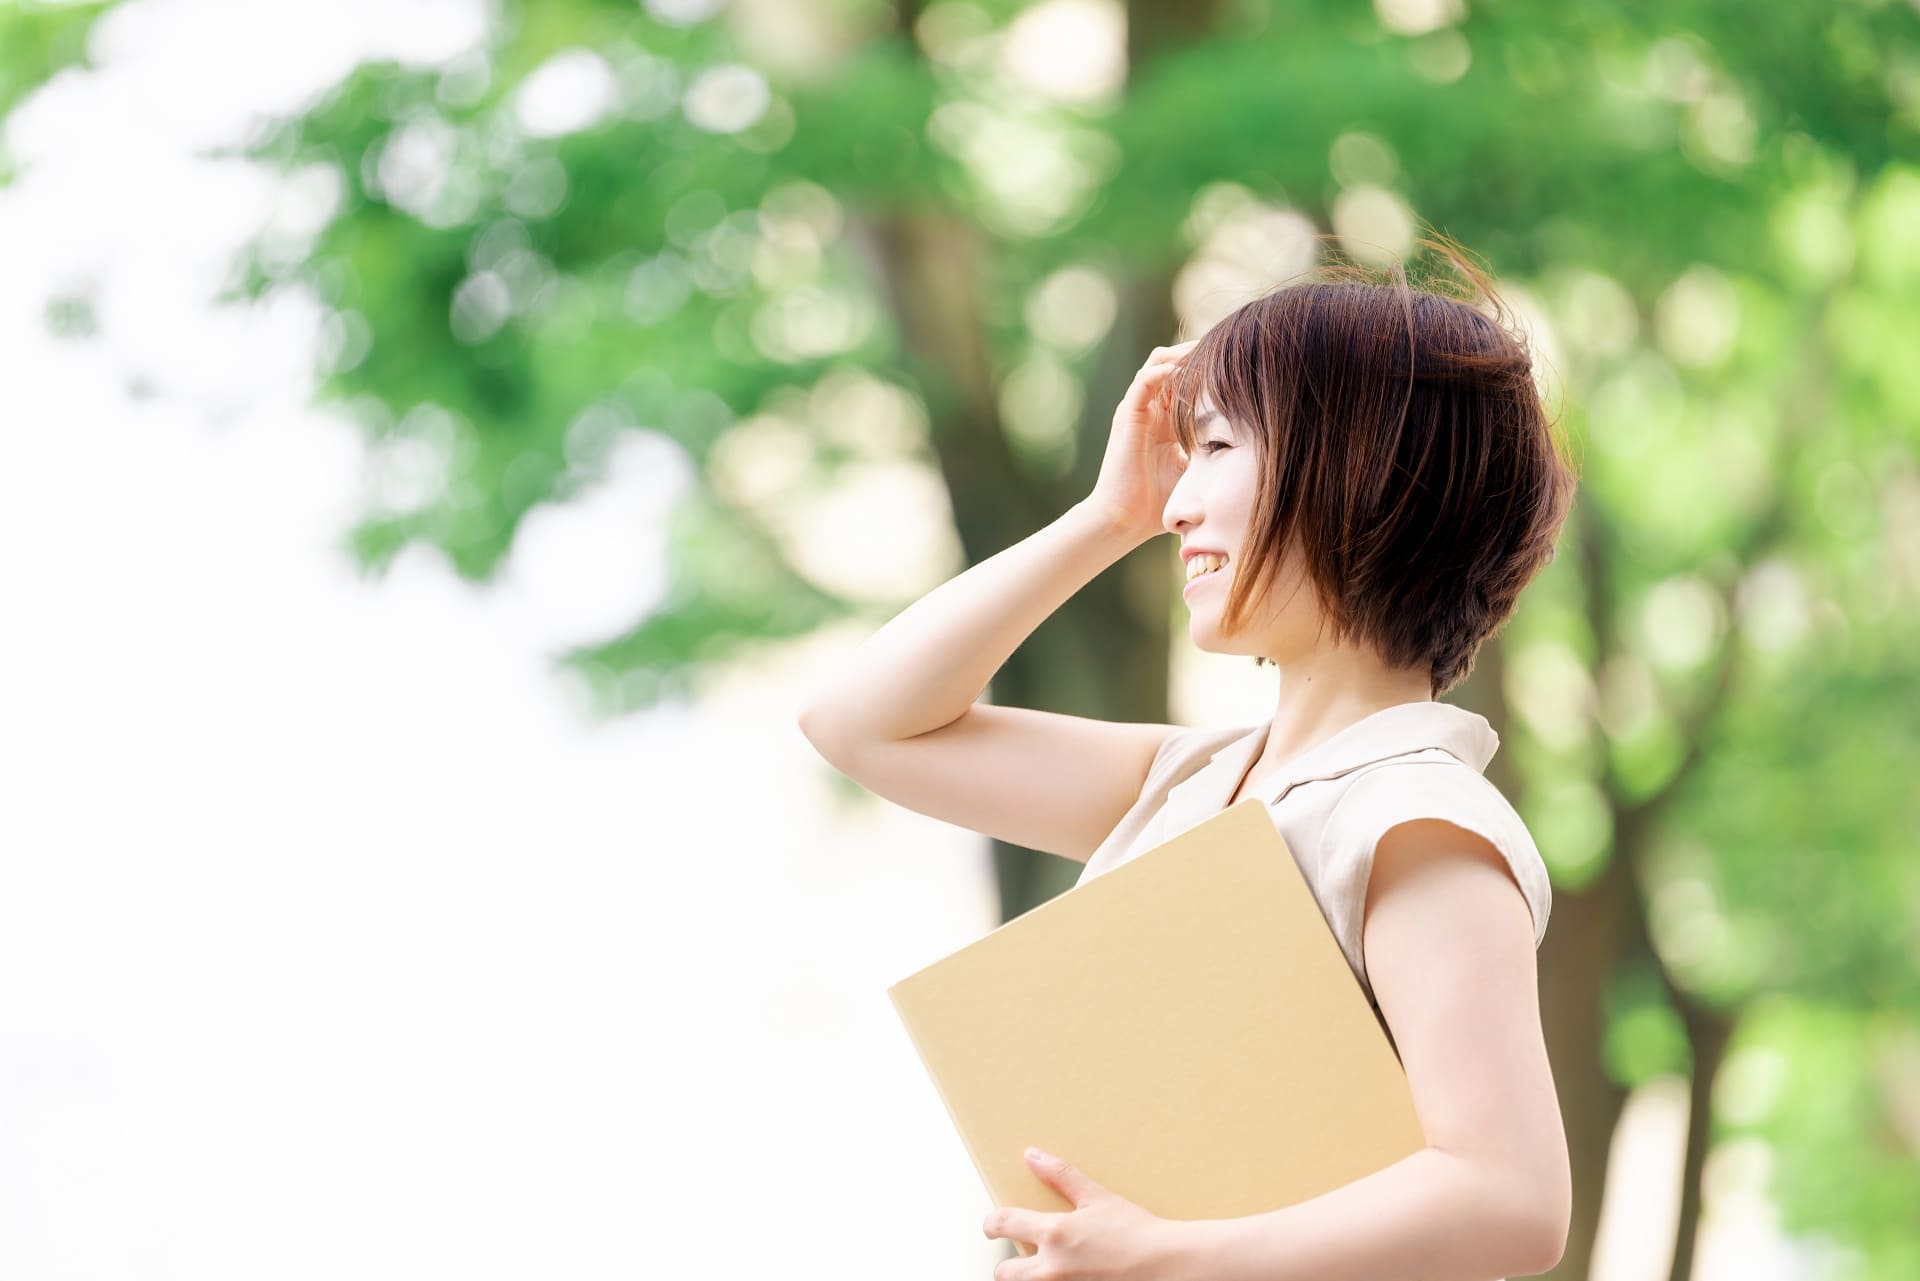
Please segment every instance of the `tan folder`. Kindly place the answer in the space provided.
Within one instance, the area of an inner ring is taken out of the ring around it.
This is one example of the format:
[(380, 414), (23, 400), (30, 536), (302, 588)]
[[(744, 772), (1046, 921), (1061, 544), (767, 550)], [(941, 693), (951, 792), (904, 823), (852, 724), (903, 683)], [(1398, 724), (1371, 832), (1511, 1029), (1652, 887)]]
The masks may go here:
[(1031, 1172), (1022, 1153), (1031, 1144), (1073, 1163), (1097, 1182), (1165, 1219), (1218, 1219), (1261, 1213), (1311, 1198), (1399, 1161), (1426, 1146), (1404, 1070), (1261, 799), (1251, 797), (1002, 925), (981, 939), (888, 987), (889, 994), (995, 1205), (1063, 1212), (1073, 1207)]

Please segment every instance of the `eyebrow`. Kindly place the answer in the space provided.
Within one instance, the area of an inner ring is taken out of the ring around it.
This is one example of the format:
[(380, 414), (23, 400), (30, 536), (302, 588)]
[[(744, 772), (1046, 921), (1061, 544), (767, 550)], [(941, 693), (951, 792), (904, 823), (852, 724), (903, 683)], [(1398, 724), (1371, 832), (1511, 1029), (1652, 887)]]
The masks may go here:
[(1204, 426), (1213, 421), (1222, 417), (1221, 411), (1210, 408), (1197, 415), (1194, 419), (1192, 424), (1197, 428)]

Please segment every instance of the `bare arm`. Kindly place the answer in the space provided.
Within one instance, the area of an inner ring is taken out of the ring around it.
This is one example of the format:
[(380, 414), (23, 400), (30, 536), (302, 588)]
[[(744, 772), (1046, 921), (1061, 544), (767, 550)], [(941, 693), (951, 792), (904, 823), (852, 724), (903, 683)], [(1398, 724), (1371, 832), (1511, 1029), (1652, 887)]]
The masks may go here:
[(831, 764), (876, 793), (928, 815), (1013, 843), (1085, 862), (1135, 800), (1157, 752), (1176, 726), (1150, 723), (1123, 723), (977, 702), (992, 676), (1033, 630), (1094, 577), (1162, 529), (1163, 504), (1185, 466), (1163, 407), (1167, 380), (1193, 343), (1155, 350), (1136, 375), (1117, 412), (1095, 492), (1036, 533), (957, 575), (891, 619), (854, 652), (844, 670), (805, 706), (798, 719), (803, 733)]
[(1296, 1205), (1261, 1214), (1224, 1220), (1164, 1221), (1168, 1281), (1396, 1281), (1470, 1281), (1539, 1274), (1556, 1266), (1565, 1248), (1572, 1198), (1566, 1141), (1540, 1024), (1532, 921), (1524, 898), (1497, 850), (1482, 838), (1440, 820), (1403, 823), (1382, 838), (1369, 886), (1363, 943), (1376, 994), (1395, 1034), (1429, 1146), (1379, 1171)]
[(1096, 512), (1081, 506), (1014, 546), (951, 579), (889, 622), (855, 652), (844, 676), (808, 707), (799, 720), (805, 735), (832, 765), (868, 789), (909, 809), (1019, 846), (1086, 862), (1135, 800), (1160, 746), (1177, 727), (1165, 724), (1118, 722), (975, 701), (993, 672), (1038, 622), (1138, 540), (1115, 532)]
[(1168, 381), (1194, 342), (1155, 349), (1135, 376), (1117, 410), (1093, 493), (1036, 533), (961, 573), (897, 615), (858, 648), (843, 675), (805, 707), (799, 719), (804, 732), (831, 760), (837, 747), (910, 739), (947, 726), (966, 712), (1021, 641), (1092, 578), (1161, 530), (1164, 504), (1185, 467), (1165, 409)]
[(1069, 598), (1144, 539), (1120, 528), (1098, 508), (1083, 500), (1037, 532), (950, 579), (895, 616), (856, 649), (839, 678), (809, 701), (799, 720), (805, 734), (830, 760), (860, 744), (905, 740), (947, 726), (965, 713), (1018, 645)]

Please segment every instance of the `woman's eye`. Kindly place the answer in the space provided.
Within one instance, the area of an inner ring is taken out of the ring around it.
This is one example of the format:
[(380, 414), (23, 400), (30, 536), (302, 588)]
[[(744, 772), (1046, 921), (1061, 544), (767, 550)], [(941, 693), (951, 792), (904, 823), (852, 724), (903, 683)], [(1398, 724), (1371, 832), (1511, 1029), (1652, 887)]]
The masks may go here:
[(1214, 440), (1201, 443), (1200, 448), (1203, 453), (1211, 454), (1220, 449), (1225, 449), (1230, 447), (1227, 442)]

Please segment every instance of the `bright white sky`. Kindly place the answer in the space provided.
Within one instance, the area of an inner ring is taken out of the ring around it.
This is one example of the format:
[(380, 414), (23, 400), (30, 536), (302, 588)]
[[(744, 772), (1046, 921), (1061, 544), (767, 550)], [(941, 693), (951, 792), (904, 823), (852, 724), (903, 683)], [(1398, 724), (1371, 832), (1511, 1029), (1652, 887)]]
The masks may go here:
[[(827, 636), (692, 707), (595, 727), (546, 669), (553, 649), (631, 618), (659, 582), (660, 468), (625, 467), (602, 493), (530, 524), (501, 584), (473, 590), (423, 554), (370, 584), (333, 550), (364, 481), (357, 433), (306, 409), (314, 317), (299, 307), (217, 315), (207, 303), (240, 241), (275, 213), (271, 184), (239, 163), (194, 160), (191, 149), (238, 138), (253, 110), (286, 110), (370, 53), (442, 61), (478, 38), (473, 5), (432, 2), (134, 0), (100, 30), (96, 72), (65, 75), (15, 116), (6, 143), (29, 173), (0, 199), (0, 330), (9, 405), (0, 482), (0, 780), (0, 1273), (13, 1281), (594, 1278), (675, 1275), (893, 1280), (985, 1277), (1001, 1250), (978, 1233), (988, 1202), (884, 996), (884, 986), (992, 928), (992, 885), (979, 839), (890, 806), (842, 814), (792, 719), (801, 690), (854, 638)], [(1765, 1233), (1726, 1239), (1702, 1281), (1798, 1276)], [(101, 336), (64, 344), (44, 334), (44, 299), (94, 281)], [(1672, 1102), (1647, 1098), (1634, 1162), (1670, 1160)], [(1599, 1274), (1613, 1281), (1655, 1276), (1640, 1221)], [(1202, 720), (1227, 704), (1191, 693)]]

